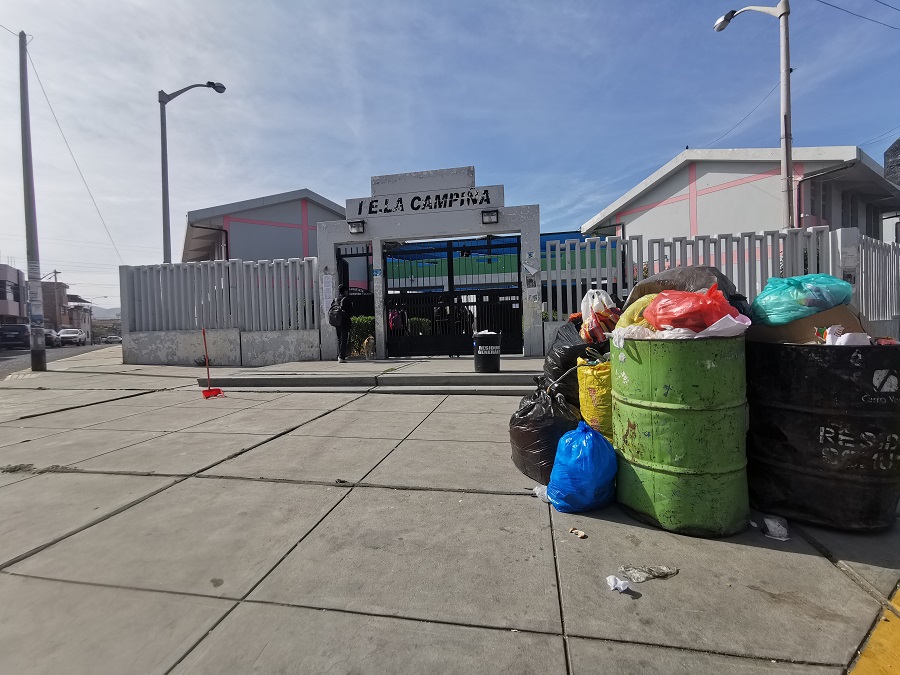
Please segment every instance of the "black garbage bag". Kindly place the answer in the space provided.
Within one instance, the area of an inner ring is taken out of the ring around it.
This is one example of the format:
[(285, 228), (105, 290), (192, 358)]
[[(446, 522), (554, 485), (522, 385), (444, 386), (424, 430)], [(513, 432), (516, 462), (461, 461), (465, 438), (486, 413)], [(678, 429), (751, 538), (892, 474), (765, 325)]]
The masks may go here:
[(544, 387), (546, 381), (542, 378), (535, 378), (539, 386), (533, 395), (523, 398), (521, 407), (510, 418), (510, 440), (512, 451), (512, 461), (519, 470), (527, 476), (544, 485), (548, 484), (559, 441), (565, 433), (576, 428), (581, 418), (578, 409), (568, 404), (561, 395), (549, 393)]
[(546, 355), (543, 370), (546, 377), (550, 382), (559, 381), (555, 386), (555, 391), (562, 394), (568, 403), (579, 409), (579, 391), (576, 371), (565, 374), (577, 365), (577, 358), (588, 358), (588, 350), (599, 356), (610, 351), (610, 342), (588, 344), (582, 340), (576, 322), (568, 322), (558, 329), (555, 341)]
[(738, 293), (736, 288), (732, 281), (717, 268), (709, 266), (687, 266), (673, 268), (666, 270), (637, 283), (630, 293), (624, 307), (625, 310), (638, 299), (646, 295), (659, 292), (663, 290), (678, 290), (696, 292), (710, 288), (713, 284), (717, 285), (731, 305), (745, 316), (750, 317), (750, 307), (746, 297)]

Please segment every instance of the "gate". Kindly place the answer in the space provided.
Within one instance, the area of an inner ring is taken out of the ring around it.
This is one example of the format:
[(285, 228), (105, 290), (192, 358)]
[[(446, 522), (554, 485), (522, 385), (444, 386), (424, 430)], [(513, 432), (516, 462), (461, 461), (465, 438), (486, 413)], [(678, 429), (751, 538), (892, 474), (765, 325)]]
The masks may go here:
[(472, 333), (482, 329), (501, 333), (501, 352), (521, 354), (523, 346), (520, 263), (520, 238), (512, 236), (489, 236), (474, 239), (384, 245), (386, 297), (387, 355), (395, 357), (402, 356), (459, 355), (472, 353)]
[(338, 245), (336, 253), (338, 277), (338, 283), (347, 286), (353, 305), (355, 315), (362, 316), (374, 316), (374, 301), (372, 267), (372, 246), (370, 242), (362, 244), (350, 244)]

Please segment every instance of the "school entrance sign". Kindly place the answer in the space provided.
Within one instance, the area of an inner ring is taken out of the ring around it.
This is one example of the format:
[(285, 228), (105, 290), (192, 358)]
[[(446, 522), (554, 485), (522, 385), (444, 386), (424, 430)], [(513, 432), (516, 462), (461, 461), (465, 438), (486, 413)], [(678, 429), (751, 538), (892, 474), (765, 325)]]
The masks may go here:
[[(435, 354), (472, 354), (472, 331), (489, 329), (503, 334), (502, 352), (537, 356), (544, 353), (540, 290), (540, 239), (540, 215), (538, 205), (506, 206), (503, 185), (476, 186), (474, 166), (457, 168), (373, 177), (371, 196), (346, 200), (346, 220), (319, 223), (317, 229), (321, 289), (344, 283), (362, 295), (370, 294), (375, 318), (376, 357)], [(335, 335), (322, 331), (322, 359), (329, 360), (337, 356)], [(351, 255), (357, 249), (365, 253), (359, 256)]]

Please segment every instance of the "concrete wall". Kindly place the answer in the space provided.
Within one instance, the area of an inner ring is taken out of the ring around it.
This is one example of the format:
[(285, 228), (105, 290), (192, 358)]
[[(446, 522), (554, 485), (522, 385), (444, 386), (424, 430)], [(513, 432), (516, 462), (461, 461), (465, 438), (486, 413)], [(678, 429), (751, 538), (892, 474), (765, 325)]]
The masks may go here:
[[(200, 331), (155, 331), (151, 332), (123, 332), (123, 363), (147, 365), (178, 365), (189, 366), (196, 365), (204, 356), (203, 338)], [(206, 331), (210, 365), (221, 366), (241, 366), (241, 346), (240, 331), (236, 329), (218, 329)]]
[(274, 331), (244, 332), (240, 333), (241, 357), (241, 365), (246, 367), (270, 365), (301, 361), (319, 360), (320, 356), (319, 333), (316, 329), (302, 331)]
[[(263, 225), (231, 220), (230, 225), (229, 257), (233, 259), (253, 261), (304, 257), (302, 230), (298, 228)], [(316, 256), (314, 251), (311, 255)]]
[[(260, 366), (308, 360), (319, 360), (319, 330), (262, 331), (244, 332), (237, 329), (216, 329), (207, 331), (207, 342), (211, 366)], [(151, 332), (125, 332), (123, 336), (123, 362), (127, 364), (154, 365), (175, 365), (192, 366), (202, 362), (204, 355), (202, 334), (198, 331), (155, 331)]]

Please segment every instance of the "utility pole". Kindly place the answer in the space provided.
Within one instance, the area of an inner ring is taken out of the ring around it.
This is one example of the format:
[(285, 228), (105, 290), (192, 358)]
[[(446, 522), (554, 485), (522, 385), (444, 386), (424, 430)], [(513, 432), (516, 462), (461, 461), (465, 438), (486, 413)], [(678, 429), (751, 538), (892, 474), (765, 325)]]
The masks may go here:
[(33, 172), (27, 70), (27, 41), (25, 31), (20, 31), (19, 36), (21, 125), (24, 198), (28, 268), (29, 319), (31, 330), (31, 362), (33, 371), (47, 371), (45, 343), (42, 293)]

